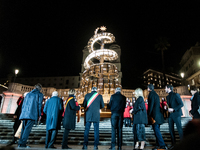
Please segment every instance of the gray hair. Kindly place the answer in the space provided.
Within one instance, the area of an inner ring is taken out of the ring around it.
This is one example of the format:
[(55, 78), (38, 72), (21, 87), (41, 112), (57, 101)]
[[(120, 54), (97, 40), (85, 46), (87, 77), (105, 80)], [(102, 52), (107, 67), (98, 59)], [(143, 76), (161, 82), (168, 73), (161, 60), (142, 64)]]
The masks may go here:
[(58, 92), (56, 91), (55, 90), (52, 94), (52, 96), (58, 96)]
[(71, 89), (68, 91), (68, 95), (75, 95), (76, 93), (75, 89)]
[(97, 87), (92, 87), (92, 90), (90, 91), (97, 91)]
[(39, 83), (38, 82), (35, 86), (35, 89), (38, 89), (40, 92), (42, 88), (42, 85)]
[(117, 92), (121, 92), (121, 88), (119, 87), (118, 87), (114, 90)]

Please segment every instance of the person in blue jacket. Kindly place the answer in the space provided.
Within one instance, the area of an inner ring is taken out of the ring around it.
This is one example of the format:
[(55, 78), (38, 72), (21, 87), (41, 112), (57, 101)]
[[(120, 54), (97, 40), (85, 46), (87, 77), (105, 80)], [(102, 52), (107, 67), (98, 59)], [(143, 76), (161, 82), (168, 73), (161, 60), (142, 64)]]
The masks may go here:
[(38, 83), (39, 84), (36, 84), (34, 89), (26, 95), (26, 96), (23, 103), (21, 113), (19, 120), (21, 120), (23, 121), (22, 125), (22, 129), (20, 138), (18, 143), (18, 147), (28, 147), (26, 148), (30, 147), (26, 145), (27, 141), (28, 138), (32, 128), (34, 124), (41, 116), (41, 109), (42, 105), (43, 95), (40, 91), (42, 90), (42, 85)]
[(45, 148), (55, 148), (53, 144), (54, 144), (58, 130), (58, 120), (60, 113), (62, 110), (63, 109), (62, 102), (58, 96), (58, 92), (56, 91), (55, 90), (52, 94), (52, 97), (46, 101), (43, 112), (46, 114), (46, 135)]

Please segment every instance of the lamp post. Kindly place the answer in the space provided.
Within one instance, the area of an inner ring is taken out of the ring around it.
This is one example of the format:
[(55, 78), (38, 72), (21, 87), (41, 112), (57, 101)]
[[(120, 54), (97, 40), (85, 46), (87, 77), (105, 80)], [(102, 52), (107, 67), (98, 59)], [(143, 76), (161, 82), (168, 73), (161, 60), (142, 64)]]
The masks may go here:
[(185, 84), (185, 80), (184, 82), (185, 78), (184, 80), (185, 73), (181, 72), (180, 74), (182, 78), (182, 82), (181, 85), (184, 86)]
[(183, 72), (180, 74), (182, 78), (184, 78), (185, 74)]
[(20, 70), (16, 69), (15, 70), (14, 82), (14, 84), (18, 73), (20, 72), (18, 71)]

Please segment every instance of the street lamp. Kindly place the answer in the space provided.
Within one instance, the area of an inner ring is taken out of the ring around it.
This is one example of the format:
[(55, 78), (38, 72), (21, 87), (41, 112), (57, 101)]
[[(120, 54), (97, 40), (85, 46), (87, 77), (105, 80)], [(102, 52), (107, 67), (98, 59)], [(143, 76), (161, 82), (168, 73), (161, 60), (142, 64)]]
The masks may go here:
[(16, 68), (15, 71), (14, 82), (15, 84), (15, 78), (16, 80), (17, 75), (19, 72), (18, 68), (17, 70)]
[(185, 84), (185, 80), (184, 75), (185, 77), (185, 73), (181, 72), (183, 73), (180, 73), (181, 77), (182, 77), (181, 84), (183, 87)]
[(184, 78), (184, 74), (185, 75), (183, 72), (180, 74), (182, 78)]

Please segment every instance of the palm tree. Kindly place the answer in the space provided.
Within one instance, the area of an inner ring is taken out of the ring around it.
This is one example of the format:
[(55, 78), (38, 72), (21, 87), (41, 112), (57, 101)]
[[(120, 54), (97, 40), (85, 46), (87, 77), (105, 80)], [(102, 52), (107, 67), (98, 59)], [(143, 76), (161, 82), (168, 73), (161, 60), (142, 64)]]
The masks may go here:
[(167, 50), (170, 45), (168, 42), (168, 38), (164, 37), (160, 37), (157, 39), (156, 40), (155, 48), (159, 51), (161, 51), (162, 63), (162, 68), (164, 79), (164, 83), (166, 86), (166, 79), (165, 72), (164, 57), (164, 51)]

